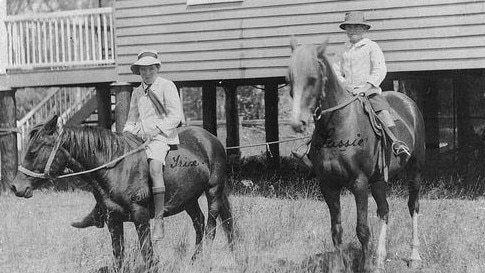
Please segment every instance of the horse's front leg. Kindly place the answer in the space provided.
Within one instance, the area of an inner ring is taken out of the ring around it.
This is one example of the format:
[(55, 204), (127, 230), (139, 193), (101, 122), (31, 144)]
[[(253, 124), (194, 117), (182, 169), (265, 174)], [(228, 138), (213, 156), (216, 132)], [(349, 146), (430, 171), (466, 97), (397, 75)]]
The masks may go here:
[(149, 270), (153, 268), (156, 262), (154, 258), (153, 246), (151, 241), (150, 226), (149, 222), (150, 218), (149, 209), (145, 207), (135, 204), (133, 206), (132, 213), (139, 240), (140, 246), (141, 251), (145, 261), (147, 269)]
[(123, 221), (122, 221), (116, 217), (109, 215), (107, 222), (108, 228), (111, 236), (112, 242), (113, 253), (115, 261), (115, 265), (117, 269), (121, 269), (124, 257), (124, 238)]
[(353, 193), (355, 197), (356, 206), (357, 214), (357, 221), (356, 230), (357, 236), (362, 246), (362, 257), (360, 265), (360, 272), (372, 272), (372, 257), (370, 245), (370, 232), (368, 224), (368, 181), (362, 178), (358, 179), (351, 184), (349, 188)]
[(330, 212), (331, 220), (331, 227), (332, 239), (336, 252), (331, 258), (329, 268), (329, 272), (345, 272), (345, 266), (343, 260), (342, 237), (343, 230), (341, 223), (341, 214), (340, 199), (341, 187), (339, 186), (332, 187), (321, 182), (321, 191), (328, 206)]
[(371, 188), (372, 194), (376, 202), (377, 206), (377, 213), (380, 219), (381, 228), (378, 240), (376, 264), (377, 272), (384, 272), (385, 266), (385, 260), (387, 255), (386, 246), (386, 241), (388, 221), (389, 211), (389, 206), (386, 197), (387, 183), (382, 179), (381, 179), (371, 184)]

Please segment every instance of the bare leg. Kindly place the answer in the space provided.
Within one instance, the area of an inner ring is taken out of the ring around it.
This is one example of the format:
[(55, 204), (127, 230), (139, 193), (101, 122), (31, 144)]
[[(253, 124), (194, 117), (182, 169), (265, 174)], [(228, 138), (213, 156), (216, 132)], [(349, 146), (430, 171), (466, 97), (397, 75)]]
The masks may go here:
[(342, 243), (342, 235), (343, 231), (341, 223), (341, 216), (340, 197), (341, 187), (333, 188), (325, 186), (321, 182), (321, 190), (324, 196), (325, 201), (327, 204), (330, 212), (331, 218), (331, 225), (332, 239), (336, 252), (333, 258), (330, 262), (331, 263), (329, 272), (345, 272), (345, 266), (343, 262)]
[(376, 268), (377, 272), (384, 272), (385, 266), (385, 260), (387, 255), (386, 246), (387, 227), (388, 223), (389, 208), (388, 203), (386, 199), (386, 191), (387, 185), (384, 180), (380, 180), (370, 185), (372, 194), (377, 204), (377, 213), (380, 219), (380, 223), (381, 227), (379, 236), (378, 241), (377, 251)]
[(369, 183), (357, 180), (351, 185), (350, 189), (353, 193), (355, 197), (356, 206), (357, 212), (357, 221), (356, 230), (357, 236), (362, 246), (362, 259), (360, 265), (362, 272), (371, 272), (372, 268), (372, 256), (370, 252), (370, 231), (368, 225), (368, 184)]
[(153, 184), (152, 191), (153, 189), (153, 196), (155, 211), (155, 216), (153, 222), (153, 235), (152, 233), (153, 240), (158, 241), (163, 239), (164, 233), (164, 227), (163, 218), (165, 198), (165, 185), (163, 175), (163, 164), (159, 160), (153, 159), (149, 159), (150, 174)]

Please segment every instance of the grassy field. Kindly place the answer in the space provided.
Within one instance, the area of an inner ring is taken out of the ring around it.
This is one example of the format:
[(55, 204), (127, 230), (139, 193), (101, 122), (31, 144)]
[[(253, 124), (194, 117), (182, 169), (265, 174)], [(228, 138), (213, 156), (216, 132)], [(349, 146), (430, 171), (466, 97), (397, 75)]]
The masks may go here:
[[(184, 213), (166, 219), (166, 239), (156, 248), (160, 256), (159, 272), (326, 272), (327, 260), (332, 248), (329, 226), (329, 216), (325, 203), (311, 198), (287, 199), (266, 198), (253, 195), (230, 197), (237, 226), (238, 238), (234, 253), (229, 251), (224, 233), (219, 229), (211, 250), (207, 251), (194, 263), (189, 262), (194, 248), (195, 234), (189, 217)], [(111, 253), (110, 238), (107, 229), (90, 228), (81, 230), (70, 227), (70, 222), (84, 216), (95, 203), (90, 193), (78, 191), (68, 192), (36, 191), (32, 199), (22, 199), (12, 196), (0, 196), (0, 272), (19, 273), (36, 272), (92, 272), (111, 263)], [(424, 261), (420, 272), (485, 272), (485, 200), (474, 201), (462, 200), (426, 200), (422, 200), (422, 214), (420, 218), (421, 255)], [(411, 223), (404, 198), (390, 197), (391, 214), (388, 235), (388, 255), (386, 264), (387, 272), (411, 272), (405, 264), (410, 251)], [(342, 199), (344, 234), (348, 272), (356, 265), (360, 246), (355, 235), (355, 206), (352, 196), (344, 195)], [(136, 272), (143, 261), (138, 251), (136, 233), (132, 224), (125, 223), (127, 247), (125, 251), (127, 258), (123, 272)], [(370, 204), (370, 223), (373, 236), (378, 233), (378, 220), (375, 216), (375, 205), (373, 200)], [(205, 198), (201, 198), (200, 202), (205, 209)]]

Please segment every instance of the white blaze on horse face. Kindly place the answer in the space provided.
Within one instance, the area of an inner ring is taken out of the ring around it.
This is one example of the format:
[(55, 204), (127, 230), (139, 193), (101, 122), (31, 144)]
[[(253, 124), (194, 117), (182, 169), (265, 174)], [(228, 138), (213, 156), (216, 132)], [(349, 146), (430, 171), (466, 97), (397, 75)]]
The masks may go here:
[(315, 59), (311, 53), (311, 49), (303, 46), (300, 46), (295, 50), (291, 60), (290, 71), (291, 77), (291, 83), (293, 95), (292, 122), (293, 129), (298, 132), (304, 132), (308, 123), (312, 116), (312, 112), (315, 107), (316, 101), (316, 90), (318, 86), (318, 70), (316, 66)]

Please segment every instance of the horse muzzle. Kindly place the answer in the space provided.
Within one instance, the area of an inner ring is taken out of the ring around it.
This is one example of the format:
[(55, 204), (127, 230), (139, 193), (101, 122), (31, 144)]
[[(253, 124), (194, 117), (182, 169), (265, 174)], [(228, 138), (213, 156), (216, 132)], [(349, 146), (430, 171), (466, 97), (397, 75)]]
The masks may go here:
[(306, 131), (307, 127), (307, 122), (306, 122), (302, 120), (296, 120), (298, 121), (293, 121), (291, 122), (291, 126), (294, 131), (298, 133), (304, 133)]
[(17, 175), (12, 183), (11, 182), (10, 188), (13, 193), (18, 197), (31, 198), (33, 195), (33, 189), (31, 185), (26, 183), (22, 181), (19, 181), (18, 175)]

